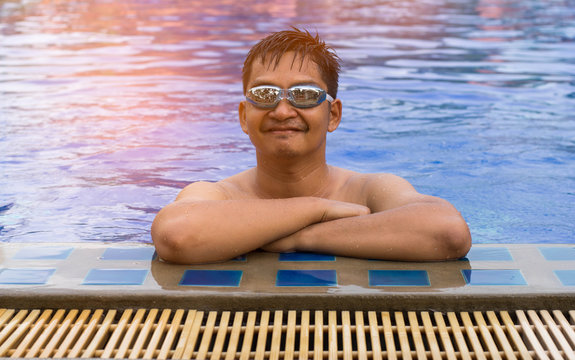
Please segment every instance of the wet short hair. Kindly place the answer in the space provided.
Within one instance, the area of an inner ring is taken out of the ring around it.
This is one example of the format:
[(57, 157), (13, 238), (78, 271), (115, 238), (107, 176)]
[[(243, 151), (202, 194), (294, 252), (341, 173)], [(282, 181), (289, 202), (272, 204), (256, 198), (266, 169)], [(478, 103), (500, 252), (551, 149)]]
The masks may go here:
[(263, 39), (251, 48), (245, 60), (242, 72), (242, 78), (244, 94), (247, 90), (247, 84), (251, 75), (252, 65), (258, 58), (264, 63), (269, 62), (270, 66), (278, 66), (281, 58), (286, 52), (295, 52), (294, 62), (298, 55), (301, 60), (300, 66), (302, 66), (305, 60), (310, 60), (318, 66), (322, 80), (326, 83), (328, 94), (335, 98), (337, 97), (338, 85), (340, 67), (340, 59), (335, 52), (335, 50), (329, 46), (321, 39), (317, 33), (313, 35), (308, 31), (292, 27), (292, 30), (287, 30), (273, 33)]

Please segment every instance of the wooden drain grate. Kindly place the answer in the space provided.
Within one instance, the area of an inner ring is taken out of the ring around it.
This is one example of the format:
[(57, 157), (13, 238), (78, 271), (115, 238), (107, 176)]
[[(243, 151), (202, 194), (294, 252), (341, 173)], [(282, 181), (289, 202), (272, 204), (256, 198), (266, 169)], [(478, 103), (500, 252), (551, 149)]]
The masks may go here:
[(190, 310), (129, 309), (125, 310), (28, 310), (0, 309), (0, 357), (33, 358), (74, 358), (189, 359), (446, 359), (575, 359), (575, 311), (453, 312), (379, 312), (311, 311), (209, 312)]

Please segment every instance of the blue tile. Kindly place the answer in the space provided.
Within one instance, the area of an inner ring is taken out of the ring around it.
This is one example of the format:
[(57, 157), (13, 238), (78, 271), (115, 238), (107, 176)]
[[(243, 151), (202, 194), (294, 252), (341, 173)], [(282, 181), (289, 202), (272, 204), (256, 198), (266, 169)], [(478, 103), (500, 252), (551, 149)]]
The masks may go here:
[(243, 271), (235, 270), (186, 270), (179, 284), (182, 286), (203, 286), (226, 287), (239, 287), (243, 275)]
[(554, 272), (558, 278), (564, 286), (575, 286), (575, 270), (555, 270)]
[(115, 248), (107, 248), (104, 253), (100, 258), (102, 260), (127, 260), (136, 261), (140, 260), (144, 261), (149, 260), (153, 260), (155, 256), (155, 247), (133, 247), (119, 248), (113, 247)]
[(430, 283), (427, 271), (423, 270), (369, 270), (369, 285), (372, 286), (430, 286)]
[(9, 268), (5, 269), (0, 269), (0, 283), (5, 285), (9, 284), (14, 285), (41, 285), (46, 284), (49, 279), (55, 271), (57, 269), (40, 269)]
[(514, 261), (508, 249), (501, 247), (472, 247), (466, 256), (459, 260), (482, 261)]
[(575, 247), (539, 247), (539, 250), (546, 260), (551, 261), (575, 261)]
[(279, 256), (279, 261), (283, 262), (312, 261), (335, 261), (335, 256), (331, 255), (313, 253), (295, 252), (290, 253), (281, 253)]
[(276, 286), (280, 287), (299, 286), (304, 287), (327, 286), (337, 286), (337, 276), (335, 270), (279, 270), (277, 273)]
[(82, 284), (85, 285), (142, 285), (145, 280), (148, 273), (148, 269), (92, 269), (85, 278)]
[(466, 283), (470, 285), (528, 285), (520, 270), (512, 269), (499, 270), (483, 269), (466, 269), (461, 271)]
[(70, 254), (73, 250), (73, 247), (50, 246), (46, 246), (34, 247), (29, 246), (19, 250), (12, 259), (19, 260), (63, 260), (67, 259)]

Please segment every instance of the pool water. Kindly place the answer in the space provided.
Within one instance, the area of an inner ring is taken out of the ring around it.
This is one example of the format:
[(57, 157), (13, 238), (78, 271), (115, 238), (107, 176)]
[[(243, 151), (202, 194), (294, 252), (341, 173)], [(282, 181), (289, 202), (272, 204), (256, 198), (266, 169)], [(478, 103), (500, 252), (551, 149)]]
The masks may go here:
[(572, 243), (575, 235), (575, 0), (515, 0), (331, 1), (327, 0), (237, 1), (54, 1), (4, 0), (0, 2), (0, 242), (150, 242), (149, 228), (156, 212), (172, 200), (183, 186), (195, 180), (219, 180), (255, 165), (254, 150), (237, 122), (237, 103), (242, 100), (240, 74), (244, 58), (251, 45), (270, 32), (296, 25), (318, 31), (337, 51), (344, 62), (339, 94), (345, 106), (341, 127), (328, 137), (328, 162), (362, 172), (391, 172), (407, 178), (421, 192), (442, 197), (454, 203), (469, 223), (474, 243)]

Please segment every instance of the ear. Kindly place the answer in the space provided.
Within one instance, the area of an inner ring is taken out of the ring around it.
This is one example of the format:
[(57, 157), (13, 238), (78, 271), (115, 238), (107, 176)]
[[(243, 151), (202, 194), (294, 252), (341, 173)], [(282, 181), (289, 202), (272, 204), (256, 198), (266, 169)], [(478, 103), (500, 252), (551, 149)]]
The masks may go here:
[(340, 99), (336, 99), (330, 104), (330, 109), (328, 129), (329, 132), (332, 132), (337, 129), (340, 123), (342, 115), (342, 103)]
[(247, 120), (246, 107), (246, 101), (241, 101), (239, 104), (238, 109), (238, 113), (239, 117), (240, 125), (244, 133), (248, 134)]

